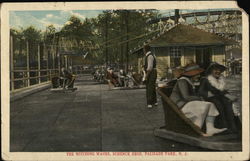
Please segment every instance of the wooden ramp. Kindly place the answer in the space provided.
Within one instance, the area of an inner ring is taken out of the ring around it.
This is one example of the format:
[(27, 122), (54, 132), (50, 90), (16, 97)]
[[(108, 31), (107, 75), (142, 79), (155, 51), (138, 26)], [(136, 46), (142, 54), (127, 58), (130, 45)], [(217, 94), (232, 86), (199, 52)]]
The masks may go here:
[(179, 133), (178, 133), (164, 129), (159, 128), (154, 130), (154, 135), (165, 139), (174, 140), (174, 141), (183, 143), (188, 144), (194, 146), (202, 147), (202, 148), (215, 150), (224, 151), (241, 151), (242, 149), (242, 144), (237, 139), (237, 135), (233, 134), (224, 135), (220, 135), (208, 137), (195, 137)]

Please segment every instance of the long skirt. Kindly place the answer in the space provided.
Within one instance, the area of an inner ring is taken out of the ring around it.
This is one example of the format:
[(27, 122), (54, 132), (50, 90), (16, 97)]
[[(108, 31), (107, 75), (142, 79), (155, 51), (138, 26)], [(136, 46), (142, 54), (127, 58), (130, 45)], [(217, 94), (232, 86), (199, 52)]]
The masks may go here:
[(232, 107), (232, 102), (228, 99), (224, 97), (211, 97), (213, 98), (209, 98), (207, 101), (214, 103), (216, 107), (219, 112), (219, 116), (217, 118), (216, 116), (215, 124), (216, 122), (215, 126), (219, 128), (227, 128), (234, 132), (236, 132), (240, 130), (241, 129), (240, 124), (239, 118), (235, 117), (234, 114)]
[(214, 104), (210, 102), (202, 101), (190, 101), (183, 106), (182, 111), (185, 115), (188, 118), (198, 126), (199, 126), (201, 129), (207, 116), (218, 116), (219, 114), (219, 113)]

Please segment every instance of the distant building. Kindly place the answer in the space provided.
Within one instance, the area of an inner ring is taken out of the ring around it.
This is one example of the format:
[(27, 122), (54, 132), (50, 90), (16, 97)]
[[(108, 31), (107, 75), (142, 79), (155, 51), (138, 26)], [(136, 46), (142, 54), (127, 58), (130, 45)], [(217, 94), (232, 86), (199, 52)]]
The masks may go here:
[[(190, 62), (194, 62), (198, 64), (202, 67), (205, 68), (213, 61), (226, 65), (226, 59), (225, 46), (230, 45), (238, 43), (234, 41), (200, 29), (194, 27), (190, 25), (184, 24), (179, 24), (174, 26), (174, 27), (152, 39), (147, 42), (151, 47), (151, 51), (156, 55), (157, 59), (157, 63), (158, 77), (166, 77), (168, 70), (175, 68), (179, 66), (184, 66)], [(138, 60), (138, 69), (140, 72), (143, 61), (144, 56), (143, 51), (143, 46), (142, 46), (136, 50), (132, 51), (133, 54), (137, 54)]]

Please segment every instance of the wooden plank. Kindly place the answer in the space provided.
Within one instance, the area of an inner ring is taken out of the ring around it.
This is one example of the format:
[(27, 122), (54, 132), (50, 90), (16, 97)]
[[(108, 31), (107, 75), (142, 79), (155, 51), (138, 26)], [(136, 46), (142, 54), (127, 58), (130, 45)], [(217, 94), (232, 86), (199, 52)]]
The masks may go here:
[[(194, 146), (202, 147), (202, 148), (215, 150), (224, 151), (240, 151), (242, 150), (242, 146), (241, 141), (236, 141), (238, 142), (232, 141), (219, 140), (217, 139), (216, 141), (212, 140), (209, 140), (207, 136), (207, 138), (203, 137), (194, 137), (183, 134), (177, 133), (163, 129), (155, 129), (154, 131), (154, 135), (165, 139), (173, 140), (177, 142), (179, 142), (187, 144)], [(229, 139), (230, 137), (226, 138)]]

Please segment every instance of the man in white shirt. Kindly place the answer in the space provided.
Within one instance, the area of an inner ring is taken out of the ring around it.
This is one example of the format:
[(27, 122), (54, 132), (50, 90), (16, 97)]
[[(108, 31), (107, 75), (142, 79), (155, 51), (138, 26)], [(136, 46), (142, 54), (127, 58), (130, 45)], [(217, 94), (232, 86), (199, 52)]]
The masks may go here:
[(150, 50), (150, 46), (149, 45), (145, 45), (147, 46), (144, 46), (145, 60), (144, 66), (144, 70), (146, 73), (145, 82), (146, 80), (146, 88), (147, 106), (148, 108), (152, 108), (154, 106), (152, 105), (157, 105), (156, 88), (157, 71), (156, 68), (156, 59), (155, 55), (152, 54)]

